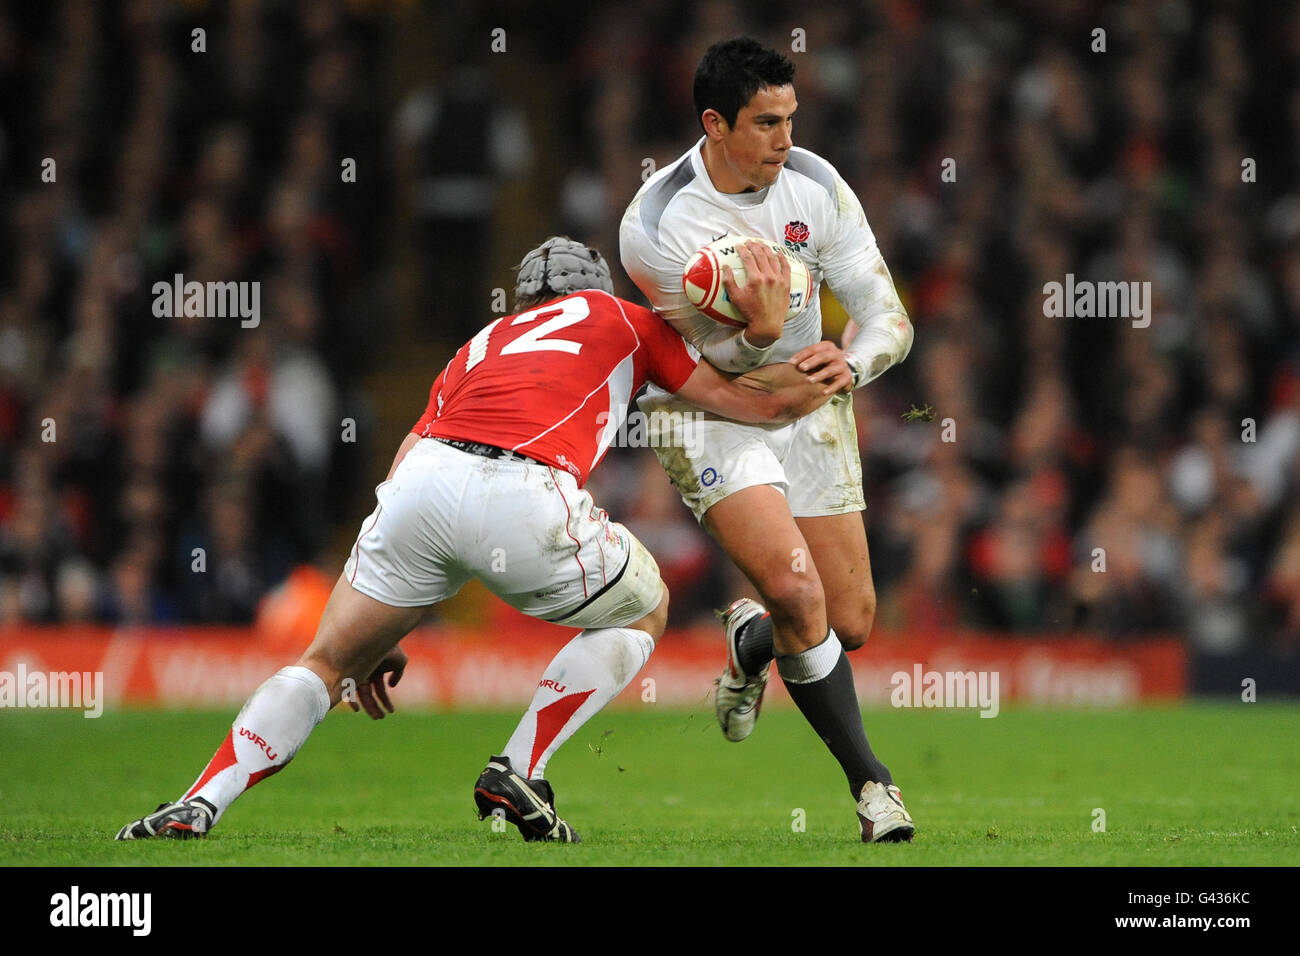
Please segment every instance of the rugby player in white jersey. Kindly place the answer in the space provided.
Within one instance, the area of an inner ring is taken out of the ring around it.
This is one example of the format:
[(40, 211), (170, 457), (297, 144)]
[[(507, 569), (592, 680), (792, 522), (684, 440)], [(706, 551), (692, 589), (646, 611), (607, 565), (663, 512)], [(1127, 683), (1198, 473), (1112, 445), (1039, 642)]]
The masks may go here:
[[(543, 775), (547, 760), (577, 729), (620, 692), (643, 666), (665, 628), (668, 597), (655, 561), (631, 533), (595, 505), (583, 486), (617, 434), (630, 399), (647, 380), (690, 397), (704, 408), (753, 421), (789, 421), (827, 402), (831, 389), (786, 365), (734, 377), (721, 375), (647, 309), (613, 297), (609, 268), (598, 252), (570, 239), (555, 236), (525, 256), (517, 276), (515, 314), (494, 320), (460, 349), (433, 383), (426, 412), (404, 440), (327, 605), (313, 642), (295, 665), (283, 668), (259, 687), (240, 710), (217, 752), (182, 798), (122, 827), (117, 839), (204, 836), (245, 790), (286, 766), (351, 682), (357, 691), (348, 702), (378, 720), (393, 709), (386, 686), (397, 685), (407, 660), (398, 643), (437, 604), (474, 577), (523, 613), (583, 630), (560, 651), (543, 674), (529, 709), (499, 756), (492, 756), (474, 788), (480, 819), (500, 809), (527, 839), (578, 843), (578, 835), (555, 811), (553, 790)], [(757, 281), (729, 290), (756, 313), (772, 318), (784, 315), (789, 293), (789, 264), (754, 242)]]
[[(723, 613), (728, 661), (715, 693), (718, 719), (729, 740), (743, 740), (754, 727), (772, 658), (795, 702), (843, 768), (857, 803), (863, 841), (911, 841), (915, 827), (889, 772), (868, 746), (847, 656), (867, 639), (875, 613), (875, 593), (862, 514), (865, 507), (851, 393), (907, 357), (914, 333), (858, 200), (830, 163), (791, 142), (796, 101), (790, 60), (746, 37), (715, 43), (702, 58), (694, 79), (695, 108), (705, 135), (683, 156), (650, 179), (631, 202), (620, 225), (622, 265), (661, 316), (718, 368), (738, 372), (785, 360), (840, 391), (834, 401), (789, 426), (752, 426), (709, 415), (692, 447), (655, 450), (686, 504), (755, 586), (764, 604), (741, 598)], [(817, 283), (825, 281), (851, 318), (841, 347), (823, 339), (819, 298), (815, 292), (804, 311), (786, 322), (740, 312), (750, 320), (743, 330), (712, 321), (693, 308), (682, 289), (682, 271), (694, 251), (730, 233), (780, 242), (801, 257)], [(653, 387), (641, 401), (643, 411), (696, 410), (688, 402)]]

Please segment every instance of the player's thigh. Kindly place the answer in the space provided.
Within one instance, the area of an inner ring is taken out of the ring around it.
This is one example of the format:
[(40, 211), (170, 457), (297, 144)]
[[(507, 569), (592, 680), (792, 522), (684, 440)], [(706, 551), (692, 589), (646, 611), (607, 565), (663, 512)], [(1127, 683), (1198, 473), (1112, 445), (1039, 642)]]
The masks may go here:
[(792, 436), (780, 462), (785, 472), (790, 509), (797, 518), (861, 512), (865, 507), (862, 472), (851, 396), (841, 394), (817, 410), (794, 423)]
[[(466, 557), (471, 571), (497, 596), (525, 614), (554, 623), (575, 627), (618, 627), (643, 624), (662, 632), (655, 615), (665, 600), (665, 590), (655, 558), (629, 530), (595, 505), (589, 493), (578, 488), (571, 476), (553, 469), (544, 469), (538, 474), (531, 474), (515, 488), (508, 503), (500, 498), (482, 537), (486, 542), (510, 533), (514, 546)], [(499, 533), (489, 530), (500, 525)]]
[(340, 575), (324, 611), (313, 641), (298, 663), (309, 667), (322, 677), (333, 698), (337, 699), (339, 686), (346, 677), (359, 683), (365, 680), (388, 652), (419, 623), (427, 607), (396, 607), (385, 604), (358, 591), (349, 583), (346, 575)]
[(598, 587), (593, 580), (589, 592), (581, 601), (562, 608), (532, 608), (531, 600), (517, 605), (521, 610), (562, 626), (584, 628), (628, 627), (646, 631), (657, 640), (665, 630), (667, 610), (667, 590), (653, 556), (635, 536), (618, 522), (608, 522), (608, 536), (603, 533), (591, 544), (594, 548), (607, 550), (611, 568), (613, 559), (623, 556), (623, 567)]
[[(666, 585), (661, 582), (660, 600), (650, 612), (635, 621), (625, 625), (618, 625), (648, 633), (656, 642), (665, 634), (667, 624), (669, 605), (669, 593)], [(612, 626), (600, 624), (595, 626)]]
[(790, 511), (784, 495), (772, 485), (756, 485), (727, 496), (705, 512), (703, 524), (732, 560), (754, 585), (778, 621), (784, 620), (809, 637), (823, 637), (826, 631), (826, 615), (819, 569), (808, 543)]
[(795, 519), (807, 542), (821, 578), (829, 623), (846, 648), (851, 650), (861, 646), (869, 635), (876, 610), (876, 596), (862, 512), (855, 512), (841, 514), (799, 518)]
[(446, 454), (440, 444), (427, 439), (415, 442), (376, 490), (377, 503), (374, 511), (365, 519), (321, 619), (315, 638), (302, 660), (321, 676), (334, 694), (341, 679), (365, 680), (384, 656), (418, 623), (429, 607), (456, 593), (468, 577), (456, 558), (458, 534), (454, 522), (462, 487), (473, 478), (456, 455)]
[(394, 468), (391, 477), (376, 487), (377, 508), (364, 521), (343, 570), (348, 582), (359, 593), (390, 607), (425, 608), (454, 595), (469, 578), (462, 561), (466, 489), (482, 484), (483, 477), (476, 469), (484, 461), (430, 439), (419, 439)]

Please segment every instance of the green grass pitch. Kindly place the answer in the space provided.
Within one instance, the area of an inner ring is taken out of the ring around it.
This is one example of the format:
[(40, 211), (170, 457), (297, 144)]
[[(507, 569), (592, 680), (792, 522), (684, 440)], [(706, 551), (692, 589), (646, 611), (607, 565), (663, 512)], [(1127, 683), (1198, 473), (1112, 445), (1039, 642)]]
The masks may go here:
[[(399, 713), (377, 723), (344, 709), (332, 712), (285, 771), (244, 795), (206, 841), (113, 842), (117, 828), (187, 788), (220, 741), (233, 714), (126, 710), (88, 721), (75, 711), (0, 712), (0, 865), (756, 865), (989, 866), (1295, 865), (1300, 859), (1300, 749), (1296, 745), (1300, 706), (1226, 703), (1114, 711), (1005, 710), (993, 720), (971, 711), (891, 710), (866, 712), (867, 733), (899, 783), (919, 829), (912, 845), (861, 845), (853, 805), (837, 766), (795, 710), (768, 710), (746, 743), (726, 743), (706, 707), (693, 713), (646, 708), (606, 711), (580, 731), (548, 766), (561, 812), (584, 837), (581, 846), (525, 844), (512, 826), (499, 833), (473, 815), (472, 786), (485, 761), (506, 739), (519, 715)], [(1105, 831), (1095, 833), (1096, 809), (1104, 811)]]

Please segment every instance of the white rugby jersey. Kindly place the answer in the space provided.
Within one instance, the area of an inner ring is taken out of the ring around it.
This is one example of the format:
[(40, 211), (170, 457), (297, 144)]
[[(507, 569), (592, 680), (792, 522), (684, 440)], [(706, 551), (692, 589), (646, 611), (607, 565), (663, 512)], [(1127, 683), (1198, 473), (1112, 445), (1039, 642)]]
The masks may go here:
[[(874, 316), (897, 312), (905, 322), (907, 317), (858, 199), (830, 164), (806, 149), (792, 147), (774, 184), (759, 191), (735, 194), (721, 193), (712, 185), (701, 154), (703, 137), (684, 156), (649, 179), (629, 204), (620, 225), (620, 252), (623, 266), (657, 311), (716, 367), (736, 373), (786, 359), (822, 339), (822, 317), (817, 289), (824, 280), (860, 327)], [(755, 348), (741, 338), (741, 330), (718, 323), (699, 313), (688, 300), (682, 286), (682, 274), (690, 257), (704, 245), (727, 234), (756, 236), (785, 244), (800, 256), (812, 275), (815, 293), (803, 311), (785, 323), (782, 337), (766, 349)]]

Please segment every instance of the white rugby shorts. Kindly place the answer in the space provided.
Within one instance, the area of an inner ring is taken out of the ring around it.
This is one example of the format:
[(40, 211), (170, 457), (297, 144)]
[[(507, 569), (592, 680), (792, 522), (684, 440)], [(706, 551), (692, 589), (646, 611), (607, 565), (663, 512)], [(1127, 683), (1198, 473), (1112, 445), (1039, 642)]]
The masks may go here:
[(569, 627), (617, 627), (633, 623), (653, 611), (662, 599), (663, 586), (655, 559), (622, 524), (612, 521), (566, 471), (544, 465), (489, 459), (464, 452), (427, 437), (410, 448), (391, 479), (376, 487), (377, 508), (365, 521), (343, 571), (353, 588), (389, 606), (428, 606), (452, 596), (472, 577), (480, 580), (501, 599), (526, 614)]
[(809, 517), (857, 512), (866, 509), (851, 394), (837, 395), (818, 410), (794, 422), (782, 425), (752, 425), (719, 418), (651, 386), (638, 402), (644, 415), (679, 412), (684, 416), (694, 415), (684, 441), (661, 443), (654, 450), (680, 496), (699, 522), (710, 508), (729, 495), (750, 487), (768, 483), (785, 494), (794, 517)]

